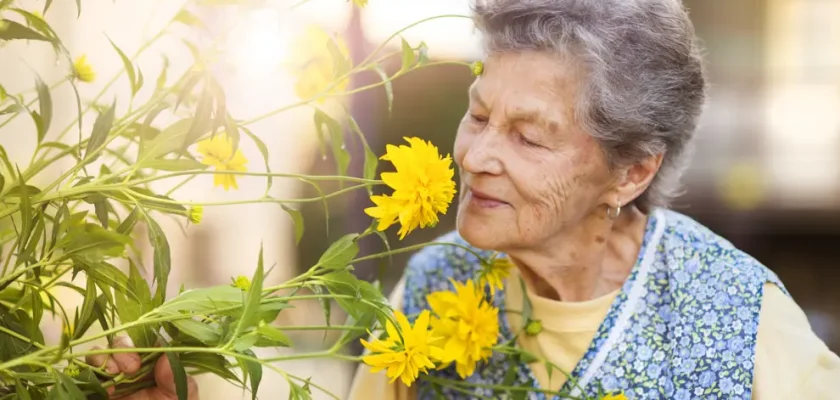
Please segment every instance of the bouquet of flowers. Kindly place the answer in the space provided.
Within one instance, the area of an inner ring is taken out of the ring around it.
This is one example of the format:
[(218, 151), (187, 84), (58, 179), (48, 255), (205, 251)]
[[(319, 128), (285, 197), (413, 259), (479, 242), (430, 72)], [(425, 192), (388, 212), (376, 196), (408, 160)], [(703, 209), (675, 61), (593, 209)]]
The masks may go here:
[[(361, 62), (352, 63), (343, 40), (314, 27), (306, 32), (304, 52), (293, 68), (299, 101), (247, 119), (229, 113), (224, 89), (214, 74), (215, 48), (183, 41), (194, 55), (194, 63), (184, 71), (170, 72), (168, 62), (154, 81), (147, 81), (134, 60), (180, 26), (198, 30), (202, 24), (193, 9), (238, 3), (234, 1), (189, 1), (164, 27), (130, 56), (112, 41), (114, 54), (124, 66), (93, 99), (82, 99), (76, 87), (100, 81), (85, 55), (72, 55), (47, 21), (52, 1), (46, 1), (40, 10), (26, 10), (9, 0), (0, 3), (0, 44), (15, 42), (51, 47), (66, 77), (49, 85), (36, 75), (33, 90), (10, 94), (0, 85), (0, 134), (36, 142), (29, 164), (13, 164), (3, 146), (0, 151), (0, 399), (105, 398), (110, 394), (131, 393), (151, 383), (145, 379), (159, 357), (168, 357), (181, 396), (185, 395), (187, 374), (208, 372), (256, 393), (266, 368), (288, 381), (291, 399), (308, 399), (313, 390), (325, 390), (319, 383), (284, 370), (283, 361), (311, 358), (334, 358), (364, 362), (409, 385), (431, 370), (453, 365), (460, 377), (467, 378), (494, 352), (529, 357), (513, 343), (498, 343), (499, 311), (490, 301), (512, 266), (503, 258), (482, 259), (483, 270), (475, 279), (429, 296), (430, 310), (423, 311), (412, 325), (399, 310), (392, 310), (380, 288), (353, 275), (353, 263), (448, 243), (429, 242), (359, 257), (359, 241), (398, 225), (400, 240), (414, 230), (434, 226), (457, 194), (452, 161), (429, 142), (411, 136), (402, 144), (390, 145), (380, 158), (365, 143), (365, 136), (347, 109), (337, 115), (318, 106), (361, 90), (385, 89), (389, 104), (393, 101), (392, 80), (416, 70), (440, 64), (460, 64), (480, 75), (481, 63), (429, 60), (425, 43), (413, 44), (401, 39), (399, 51), (386, 52), (387, 45), (415, 23), (394, 33)], [(185, 290), (167, 297), (171, 264), (169, 241), (158, 220), (171, 216), (191, 224), (199, 224), (206, 209), (236, 204), (273, 203), (283, 208), (294, 222), (296, 239), (301, 240), (304, 219), (294, 203), (324, 200), (367, 189), (371, 203), (363, 212), (373, 220), (368, 230), (348, 233), (335, 242), (303, 273), (278, 285), (266, 285), (262, 252), (254, 276), (238, 276), (228, 285)], [(331, 149), (339, 170), (332, 176), (283, 173), (269, 170), (269, 150), (251, 126), (256, 122), (296, 107), (311, 107), (320, 141)], [(301, 300), (321, 300), (327, 317), (333, 301), (348, 314), (347, 324), (321, 327), (342, 332), (328, 350), (261, 359), (251, 350), (256, 347), (283, 347), (293, 345), (285, 332), (296, 327), (275, 325), (278, 315)], [(176, 188), (200, 175), (213, 175), (214, 186), (237, 190), (239, 177), (260, 177), (266, 181), (266, 194), (258, 198), (226, 202), (188, 202), (154, 190), (151, 183), (167, 182)], [(280, 199), (267, 195), (274, 179), (295, 179), (320, 189), (319, 182), (340, 182), (343, 188), (316, 198)], [(137, 375), (111, 374), (100, 365), (88, 365), (84, 357), (129, 351), (141, 354), (142, 366)], [(59, 131), (53, 126), (53, 89), (69, 85), (75, 94), (75, 121)], [(345, 126), (365, 145), (363, 177), (347, 174), (349, 155), (343, 145)], [(239, 145), (250, 140), (264, 157), (265, 171), (251, 171)], [(51, 164), (68, 158), (75, 163), (49, 184), (32, 184)], [(47, 341), (40, 325), (45, 315), (55, 317), (63, 326), (58, 342)], [(154, 254), (148, 277), (135, 249), (137, 240), (149, 240)], [(347, 90), (350, 77), (372, 71), (382, 77), (378, 84)], [(82, 305), (70, 309), (54, 292), (58, 287), (73, 290), (83, 297)], [(112, 344), (118, 335), (129, 335), (136, 348), (80, 348), (94, 342)], [(128, 98), (104, 99), (107, 88), (126, 79), (131, 90)], [(491, 390), (520, 398), (533, 389), (501, 385)], [(11, 133), (5, 126), (17, 118), (32, 120), (28, 131)], [(362, 356), (347, 356), (342, 349), (359, 340), (369, 352)], [(437, 379), (432, 384), (470, 390), (464, 381)], [(389, 76), (381, 63), (397, 57), (402, 67)], [(149, 237), (137, 239), (135, 227), (143, 225)], [(527, 330), (539, 329), (539, 322), (525, 317)], [(372, 188), (383, 184), (391, 193), (375, 195)], [(153, 85), (150, 95), (141, 101), (138, 92)], [(377, 175), (382, 160), (388, 162), (387, 171)], [(365, 7), (365, 0), (354, 0), (350, 7)], [(86, 116), (96, 116), (92, 125), (85, 125)], [(84, 2), (77, 0), (78, 13), (83, 13)]]

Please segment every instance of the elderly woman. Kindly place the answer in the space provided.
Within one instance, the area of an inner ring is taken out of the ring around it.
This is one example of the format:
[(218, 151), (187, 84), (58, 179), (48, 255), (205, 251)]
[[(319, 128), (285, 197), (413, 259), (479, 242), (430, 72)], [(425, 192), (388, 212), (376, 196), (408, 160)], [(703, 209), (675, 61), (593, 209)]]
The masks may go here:
[[(824, 399), (840, 397), (840, 360), (812, 332), (805, 316), (773, 272), (690, 218), (665, 208), (675, 195), (705, 98), (706, 80), (692, 24), (679, 0), (486, 0), (474, 6), (474, 20), (483, 35), (487, 54), (484, 69), (469, 90), (469, 106), (455, 137), (454, 158), (460, 170), (461, 187), (456, 230), (443, 240), (504, 253), (517, 267), (496, 300), (506, 310), (521, 310), (525, 295), (542, 327), (536, 334), (518, 334), (523, 323), (519, 314), (500, 312), (501, 341), (515, 339), (520, 347), (570, 372), (577, 383), (593, 396), (599, 383), (605, 390), (620, 390), (630, 399), (715, 399)], [(408, 316), (429, 308), (425, 295), (476, 275), (480, 267), (471, 254), (452, 247), (428, 247), (412, 257), (391, 301)], [(409, 389), (361, 365), (351, 391), (351, 399), (405, 399), (420, 395), (435, 397), (423, 379)], [(517, 365), (515, 383), (553, 390), (571, 389), (562, 373), (549, 374), (543, 362)], [(479, 366), (467, 380), (476, 384), (500, 384), (511, 365), (491, 361)], [(429, 374), (458, 379), (452, 367)], [(444, 392), (446, 398), (470, 398), (464, 392)]]
[[(593, 396), (597, 388), (623, 392), (629, 399), (837, 399), (840, 392), (840, 361), (811, 331), (807, 319), (772, 272), (700, 224), (666, 208), (675, 194), (705, 97), (705, 76), (692, 25), (679, 0), (486, 0), (476, 5), (474, 19), (484, 38), (487, 52), (484, 70), (469, 90), (470, 106), (457, 131), (454, 157), (460, 169), (462, 187), (455, 233), (447, 234), (444, 240), (504, 254), (516, 267), (495, 302), (505, 310), (521, 310), (526, 298), (542, 327), (520, 335), (521, 315), (510, 312), (499, 312), (500, 337), (570, 373), (576, 386)], [(392, 305), (410, 317), (429, 307), (425, 295), (473, 277), (480, 268), (474, 255), (453, 247), (429, 247), (413, 256), (391, 299)], [(466, 378), (475, 387), (500, 384), (509, 376), (518, 384), (546, 390), (572, 392), (571, 382), (560, 372), (550, 373), (542, 363), (512, 365), (493, 360), (481, 364)], [(402, 399), (435, 395), (423, 378), (409, 388), (361, 365), (349, 394), (353, 400)], [(163, 399), (174, 394), (166, 359), (161, 357), (157, 386), (148, 398)], [(434, 377), (460, 378), (451, 367), (429, 373)], [(445, 399), (470, 398), (474, 395), (443, 390)], [(489, 395), (477, 388), (475, 395)]]

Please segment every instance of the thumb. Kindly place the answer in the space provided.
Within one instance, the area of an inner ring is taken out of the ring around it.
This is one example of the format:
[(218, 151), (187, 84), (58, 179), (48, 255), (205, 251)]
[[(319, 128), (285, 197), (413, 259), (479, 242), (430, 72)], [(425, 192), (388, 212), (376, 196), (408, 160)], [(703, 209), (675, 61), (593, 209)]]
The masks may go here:
[[(176, 383), (172, 369), (168, 359), (165, 354), (160, 356), (155, 366), (154, 375), (157, 388), (160, 393), (165, 396), (164, 399), (177, 399)], [(196, 382), (191, 376), (187, 376), (188, 400), (199, 400), (198, 387)]]

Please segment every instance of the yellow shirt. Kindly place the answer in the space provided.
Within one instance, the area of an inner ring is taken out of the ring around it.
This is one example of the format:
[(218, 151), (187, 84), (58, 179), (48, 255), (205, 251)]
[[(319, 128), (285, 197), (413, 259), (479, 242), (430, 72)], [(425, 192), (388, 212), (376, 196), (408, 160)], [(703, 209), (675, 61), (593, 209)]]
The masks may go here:
[[(782, 400), (805, 399), (811, 400), (840, 399), (840, 359), (812, 331), (804, 313), (797, 304), (774, 284), (766, 283), (764, 290), (757, 340), (753, 400)], [(556, 365), (566, 371), (571, 371), (583, 356), (619, 291), (585, 302), (565, 302), (549, 300), (527, 291), (527, 295), (532, 304), (532, 317), (542, 321), (542, 331), (535, 336), (519, 335), (518, 344), (525, 350)], [(372, 374), (368, 365), (360, 364), (352, 383), (348, 400), (407, 400), (416, 398), (415, 387), (408, 388), (398, 380), (391, 385), (384, 372)], [(554, 371), (550, 377), (543, 363), (530, 364), (540, 387), (557, 390), (565, 383), (566, 378), (560, 371)], [(520, 310), (522, 297), (518, 275), (514, 273), (508, 280), (505, 299), (507, 309)], [(396, 309), (401, 309), (404, 283), (401, 279), (390, 298), (390, 304)], [(522, 326), (521, 317), (515, 313), (507, 313), (512, 330)]]

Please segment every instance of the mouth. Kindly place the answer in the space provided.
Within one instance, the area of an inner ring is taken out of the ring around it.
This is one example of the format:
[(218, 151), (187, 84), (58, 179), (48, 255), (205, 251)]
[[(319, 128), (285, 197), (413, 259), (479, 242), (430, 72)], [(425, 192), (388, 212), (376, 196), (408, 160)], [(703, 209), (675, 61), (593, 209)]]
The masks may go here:
[(501, 206), (509, 204), (503, 200), (493, 196), (485, 192), (480, 191), (470, 187), (468, 191), (468, 197), (471, 203), (475, 203), (477, 205), (483, 208), (492, 208)]

